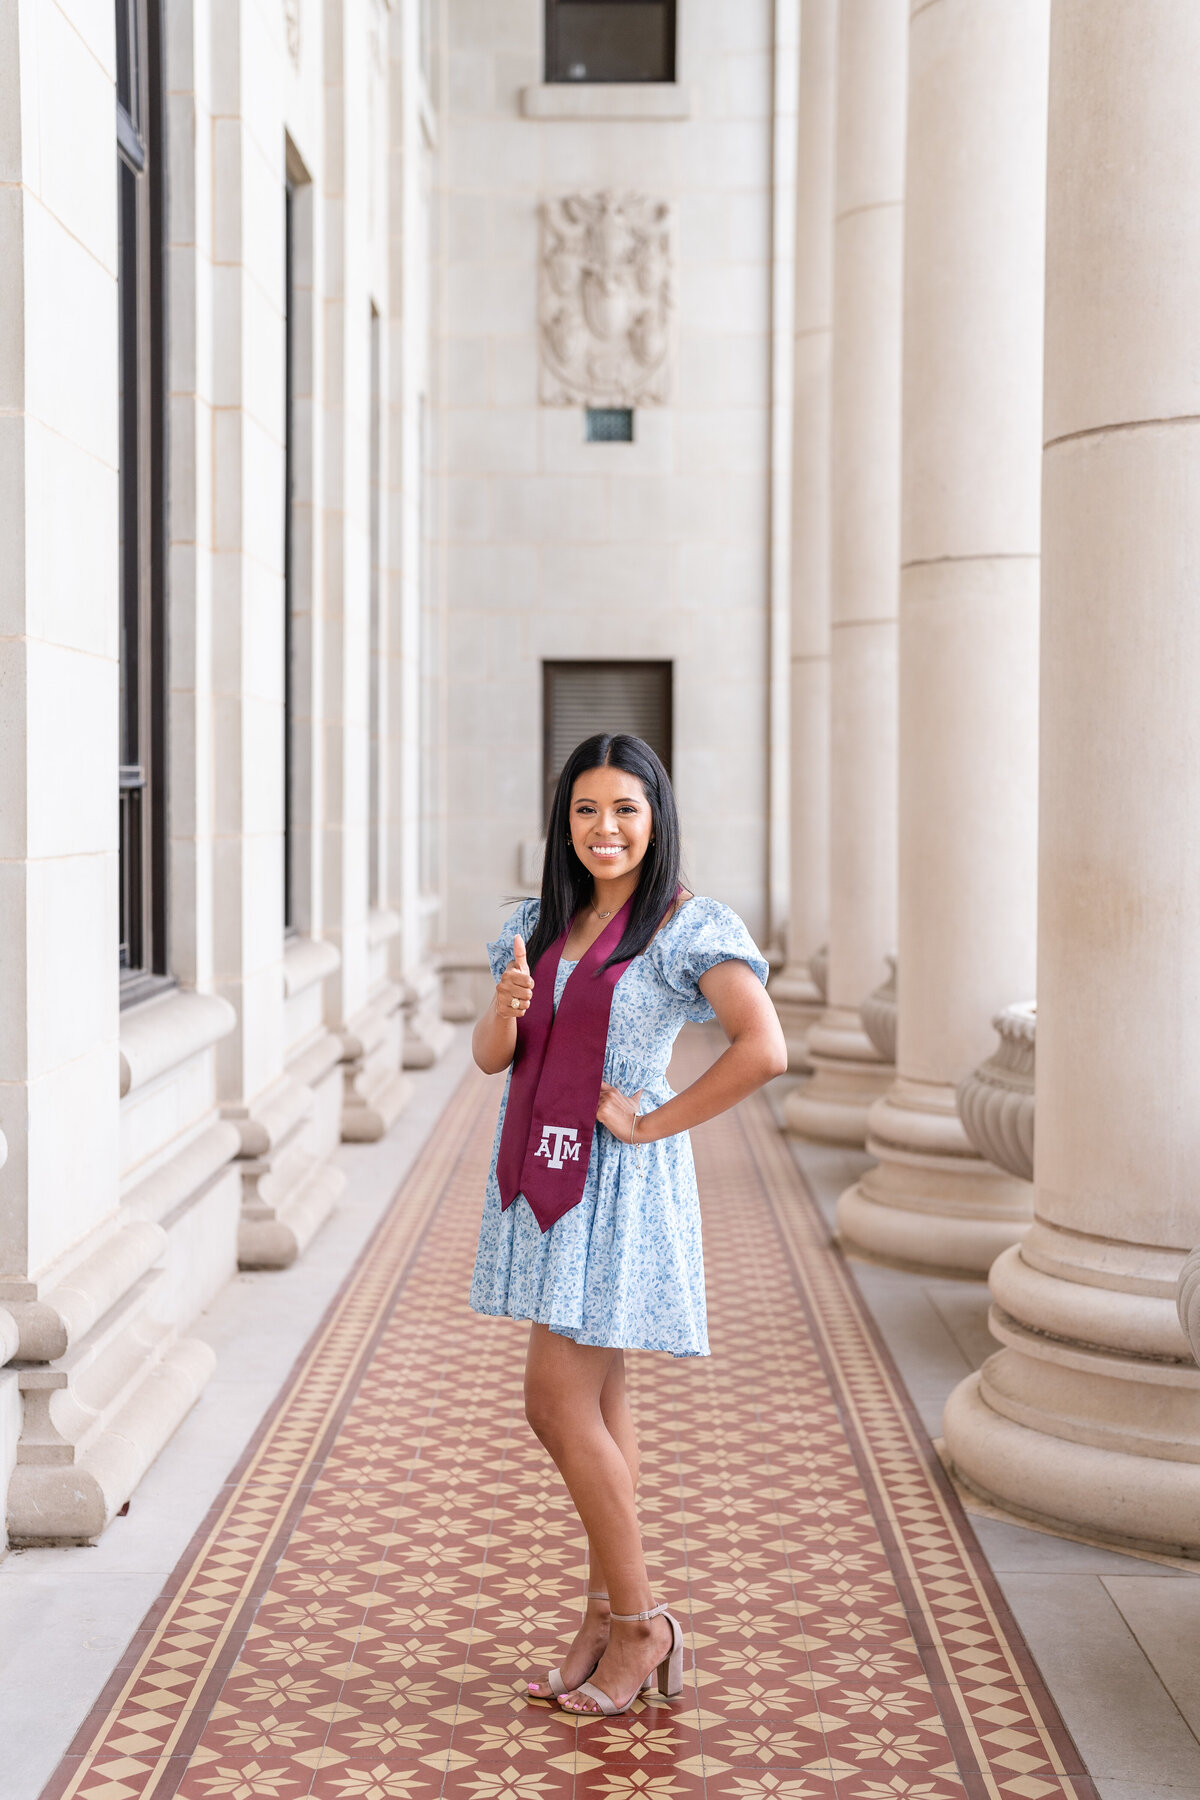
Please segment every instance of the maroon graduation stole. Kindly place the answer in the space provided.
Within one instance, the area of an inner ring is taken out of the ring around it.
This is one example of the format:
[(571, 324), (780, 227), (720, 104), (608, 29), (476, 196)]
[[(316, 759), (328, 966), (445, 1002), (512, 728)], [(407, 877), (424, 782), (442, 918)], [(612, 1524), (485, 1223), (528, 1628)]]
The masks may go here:
[(568, 976), (556, 1013), (553, 1004), (557, 970), (570, 927), (538, 957), (533, 999), (527, 1012), (517, 1021), (517, 1042), (497, 1166), (502, 1211), (522, 1192), (544, 1233), (581, 1200), (585, 1183), (602, 1078), (613, 990), (633, 958), (600, 969), (622, 936), (632, 905), (632, 895), (585, 953)]

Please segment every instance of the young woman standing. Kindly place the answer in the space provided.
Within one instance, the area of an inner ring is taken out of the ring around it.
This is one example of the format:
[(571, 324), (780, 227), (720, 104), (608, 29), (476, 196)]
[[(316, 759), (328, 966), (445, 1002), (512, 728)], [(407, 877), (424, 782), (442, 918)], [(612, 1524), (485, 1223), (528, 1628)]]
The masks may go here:
[[(768, 968), (737, 915), (716, 901), (688, 894), (679, 884), (680, 842), (674, 797), (662, 762), (639, 737), (601, 735), (580, 744), (563, 769), (550, 812), (541, 899), (522, 902), (488, 950), (497, 991), (473, 1036), (474, 1061), (488, 1074), (510, 1069), (487, 1188), (469, 1304), (479, 1313), (532, 1320), (525, 1374), (525, 1415), (562, 1475), (589, 1540), (588, 1610), (561, 1667), (528, 1691), (575, 1713), (623, 1713), (655, 1676), (664, 1695), (681, 1691), (683, 1634), (665, 1607), (652, 1605), (637, 1515), (638, 1446), (626, 1395), (624, 1349), (654, 1349), (680, 1356), (708, 1355), (699, 1207), (688, 1130), (741, 1101), (787, 1066), (783, 1035), (763, 988)], [(676, 1096), (666, 1082), (666, 1068), (680, 1027), (717, 1017), (730, 1045), (698, 1080)]]

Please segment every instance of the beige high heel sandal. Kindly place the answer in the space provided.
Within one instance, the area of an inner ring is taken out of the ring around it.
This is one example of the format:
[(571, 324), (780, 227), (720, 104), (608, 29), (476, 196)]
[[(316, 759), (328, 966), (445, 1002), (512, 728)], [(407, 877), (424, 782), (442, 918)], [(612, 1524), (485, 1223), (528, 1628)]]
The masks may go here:
[[(588, 1680), (557, 1700), (560, 1708), (578, 1716), (613, 1716), (626, 1712), (640, 1694), (657, 1683), (660, 1694), (665, 1698), (678, 1698), (682, 1691), (683, 1655), (683, 1635), (680, 1625), (663, 1603), (651, 1609), (631, 1615), (609, 1614), (612, 1622), (646, 1622), (660, 1616), (665, 1617), (672, 1630), (672, 1646), (643, 1682), (624, 1703), (616, 1702)], [(595, 1712), (586, 1706), (570, 1704), (573, 1698), (588, 1698), (595, 1703)]]
[[(546, 1684), (551, 1690), (550, 1694), (544, 1695), (536, 1691), (541, 1684), (533, 1682), (528, 1683), (528, 1692), (532, 1698), (558, 1698), (568, 1692), (578, 1690), (568, 1689), (562, 1677), (561, 1669), (556, 1668), (548, 1671)], [(587, 1599), (595, 1598), (609, 1600), (607, 1592), (587, 1590)], [(654, 1680), (653, 1670), (647, 1677), (640, 1691), (644, 1691), (653, 1686)], [(598, 1666), (598, 1662), (593, 1664), (588, 1679)]]

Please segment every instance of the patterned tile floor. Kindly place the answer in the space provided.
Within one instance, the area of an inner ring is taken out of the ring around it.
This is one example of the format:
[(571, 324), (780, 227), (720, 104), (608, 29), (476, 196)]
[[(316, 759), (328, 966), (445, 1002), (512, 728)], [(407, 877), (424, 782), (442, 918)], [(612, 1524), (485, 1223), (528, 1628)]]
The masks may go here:
[[(44, 1800), (431, 1800), (439, 1794), (473, 1800), (684, 1800), (703, 1794), (735, 1800), (1094, 1800), (1094, 1792), (844, 1268), (760, 1098), (695, 1133), (709, 1265), (712, 1359), (676, 1362), (650, 1353), (629, 1359), (644, 1456), (643, 1515), (657, 1588), (684, 1622), (690, 1648), (682, 1702), (643, 1701), (622, 1721), (575, 1720), (522, 1694), (573, 1632), (585, 1576), (581, 1538), (555, 1474), (520, 1415), (524, 1326), (473, 1317), (463, 1303), (499, 1087), (472, 1072), (150, 1614), (45, 1792)], [(712, 1040), (693, 1032), (680, 1052), (693, 1074), (713, 1049)]]

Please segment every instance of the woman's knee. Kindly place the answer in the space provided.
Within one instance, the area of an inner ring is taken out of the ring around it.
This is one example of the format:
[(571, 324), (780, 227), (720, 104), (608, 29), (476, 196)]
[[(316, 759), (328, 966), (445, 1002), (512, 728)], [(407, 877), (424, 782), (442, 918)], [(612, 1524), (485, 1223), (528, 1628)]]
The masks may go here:
[(538, 1438), (552, 1451), (564, 1438), (567, 1418), (564, 1397), (552, 1387), (539, 1382), (526, 1382), (524, 1395), (525, 1417), (530, 1427)]

